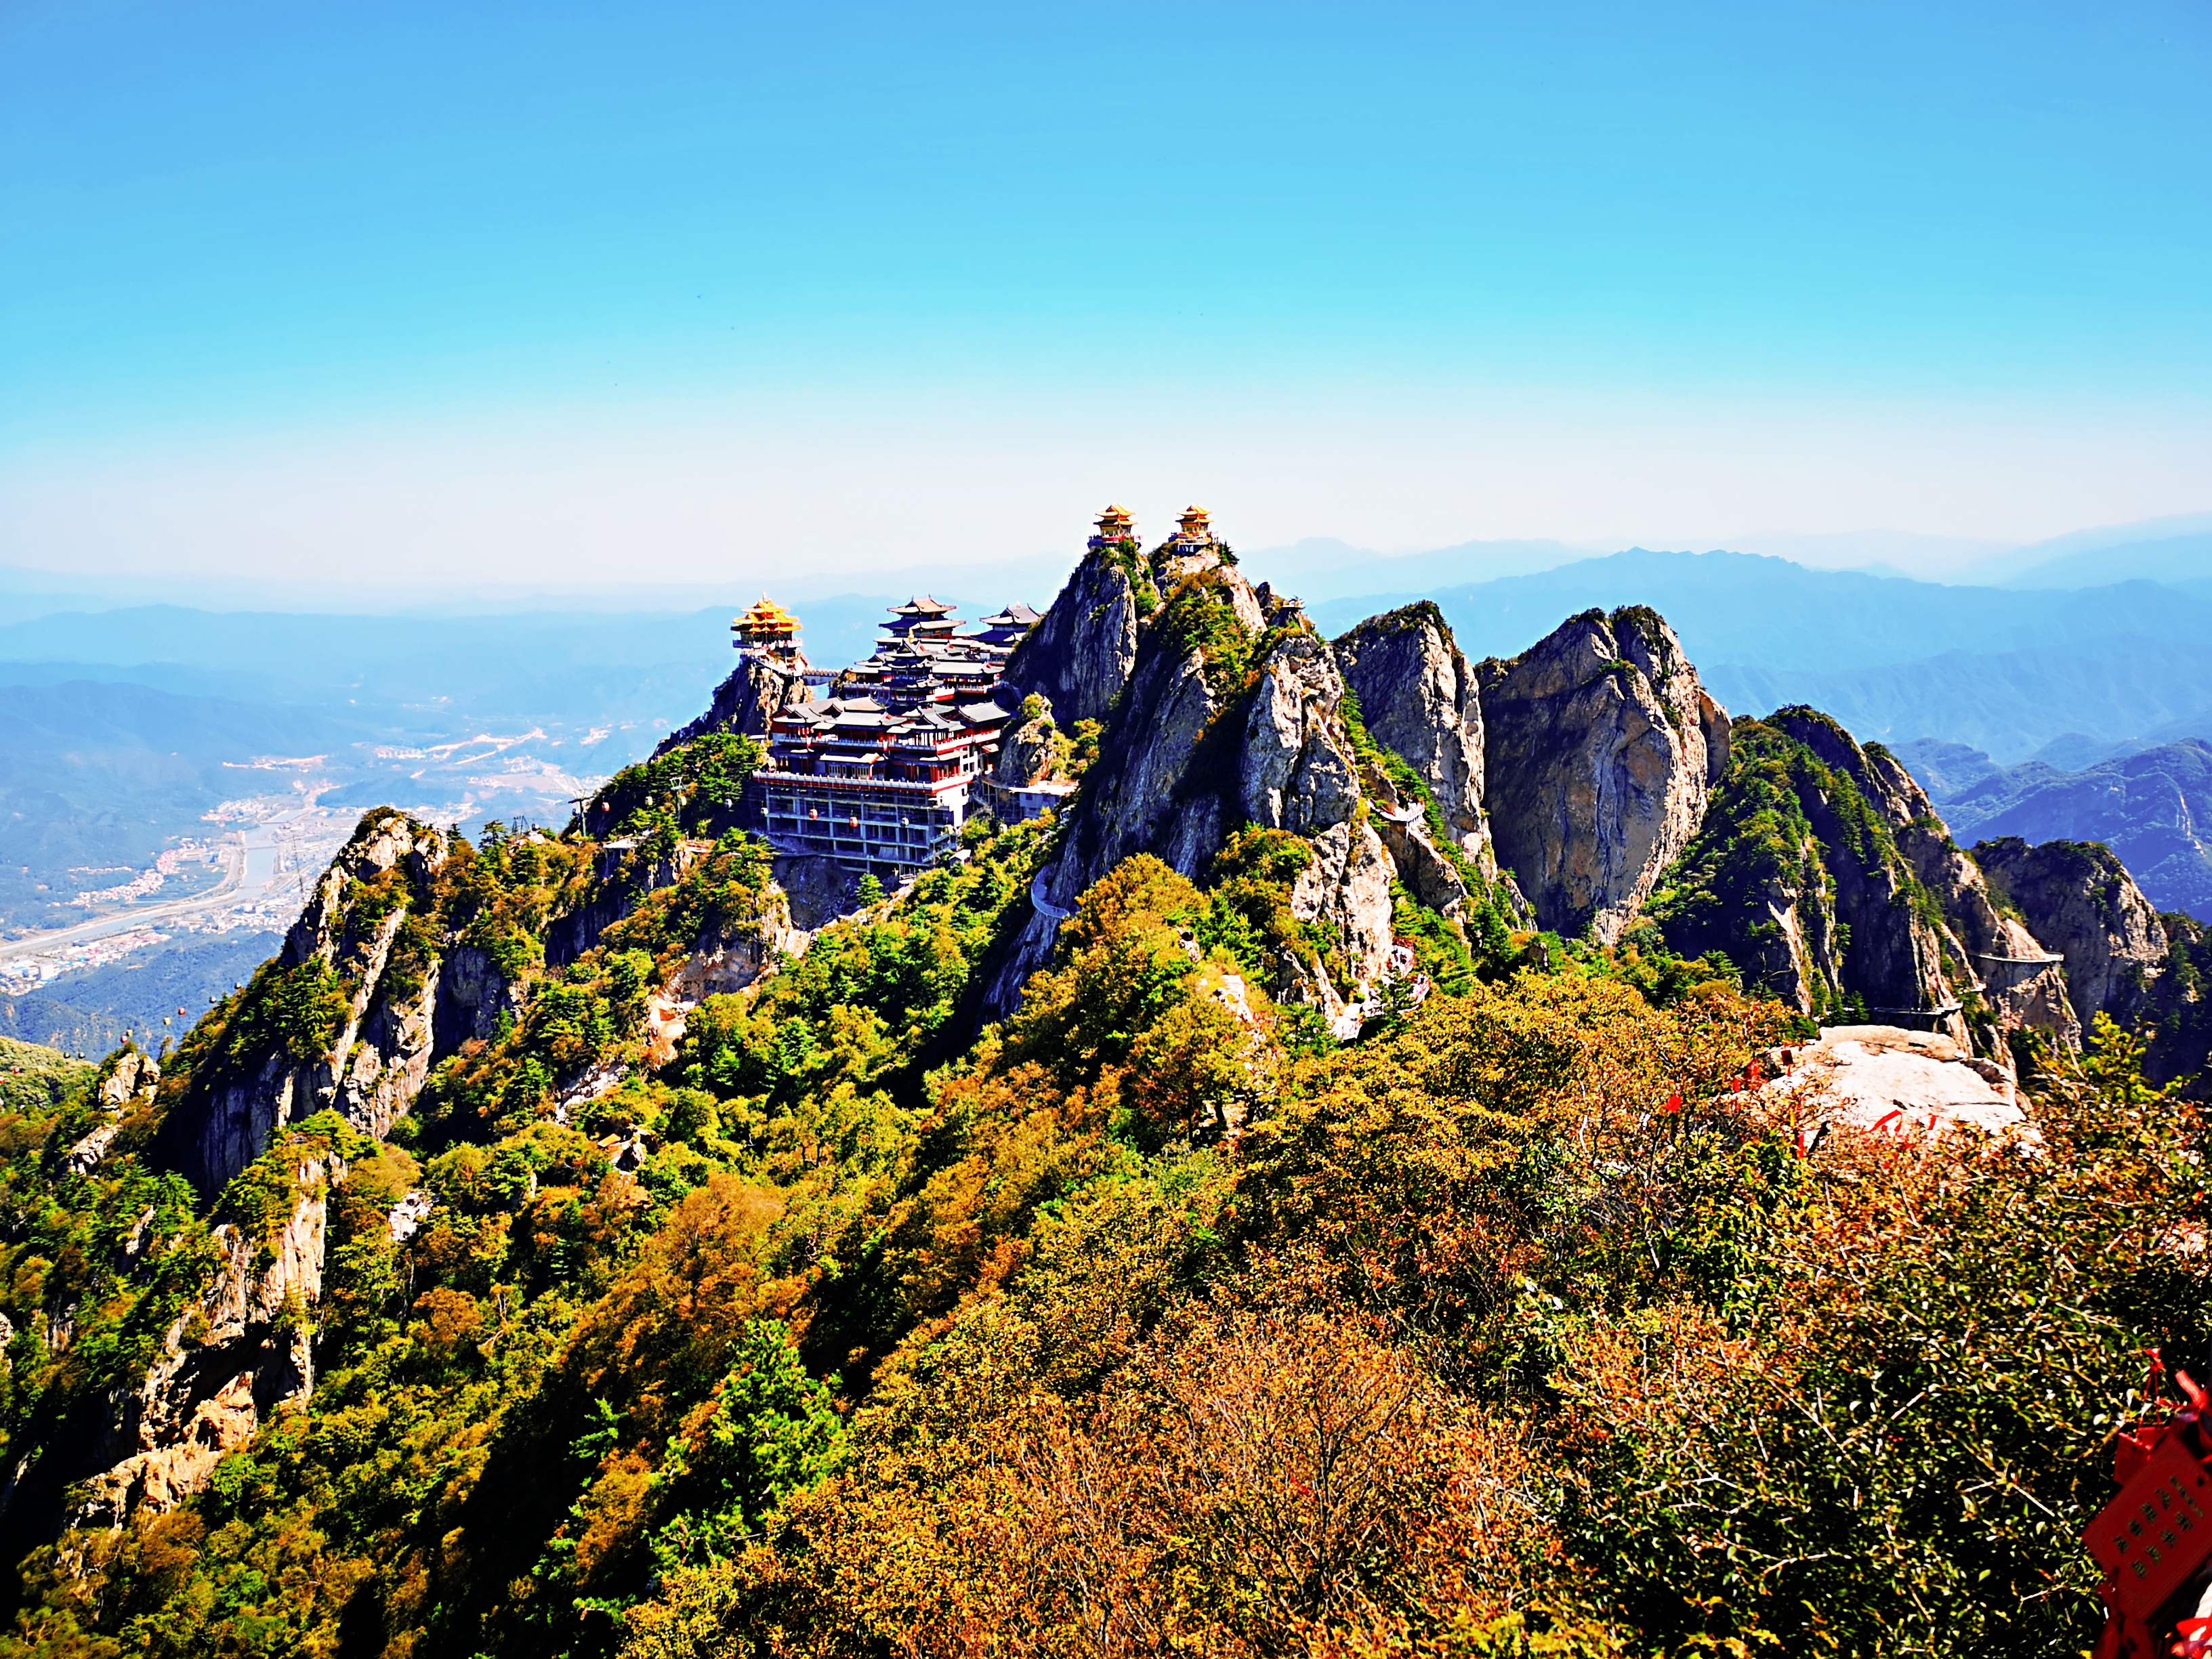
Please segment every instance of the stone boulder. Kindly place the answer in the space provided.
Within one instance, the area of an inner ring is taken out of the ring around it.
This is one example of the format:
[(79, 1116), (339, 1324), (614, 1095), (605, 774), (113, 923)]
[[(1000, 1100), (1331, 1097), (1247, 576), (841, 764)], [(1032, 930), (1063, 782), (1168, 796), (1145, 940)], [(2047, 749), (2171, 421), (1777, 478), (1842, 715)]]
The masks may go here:
[(1004, 731), (991, 780), (1004, 787), (1018, 789), (1062, 778), (1068, 742), (1060, 732), (1049, 704), (1040, 697), (1042, 705), (1034, 715), (1025, 715)]
[(1948, 1036), (1882, 1025), (1826, 1027), (1814, 1042), (1771, 1051), (1767, 1062), (1780, 1076), (1761, 1091), (1768, 1099), (1794, 1106), (1803, 1133), (1824, 1124), (1912, 1139), (1932, 1139), (1960, 1127), (1992, 1135), (2022, 1130), (2027, 1121), (2012, 1079), (2001, 1066), (1973, 1055)]

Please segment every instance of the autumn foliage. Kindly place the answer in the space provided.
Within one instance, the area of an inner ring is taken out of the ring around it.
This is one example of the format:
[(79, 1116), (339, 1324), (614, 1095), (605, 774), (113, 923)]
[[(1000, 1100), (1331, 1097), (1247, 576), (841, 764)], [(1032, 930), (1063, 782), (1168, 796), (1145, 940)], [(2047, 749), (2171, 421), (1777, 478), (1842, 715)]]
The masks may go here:
[[(1789, 1017), (1713, 978), (1586, 953), (1440, 993), (1358, 1042), (1316, 1054), (1237, 953), (1279, 918), (1256, 864), (1207, 888), (1142, 858), (1093, 890), (1014, 1018), (972, 1036), (961, 1012), (1037, 854), (1034, 832), (1007, 834), (884, 910), (830, 928), (797, 964), (696, 1011), (674, 1060), (592, 1101), (587, 1126), (556, 1123), (518, 1079), (551, 1054), (542, 1016), (453, 1065), (411, 1147), (358, 1151), (364, 1200), (339, 1214), (311, 1402), (278, 1415), (182, 1510), (63, 1536), (30, 1559), (9, 1654), (1157, 1655), (2051, 1654), (2086, 1650), (2099, 1616), (2079, 1528), (2109, 1493), (2107, 1441), (2142, 1382), (2142, 1347), (2208, 1348), (2203, 1126), (2194, 1108), (2145, 1086), (2127, 1034), (2105, 1030), (2085, 1063), (2042, 1056), (2029, 1138), (1911, 1143), (1831, 1132), (1809, 1150), (1795, 1102), (1746, 1085)], [(380, 1232), (382, 1200), (418, 1179), (438, 1201), (404, 1245)], [(610, 954), (569, 981), (592, 1019), (632, 994)], [(661, 964), (656, 916), (711, 900), (677, 890), (614, 945)], [(742, 897), (758, 874), (732, 843), (698, 878)], [(610, 1132), (652, 1149), (618, 1169), (600, 1144)]]

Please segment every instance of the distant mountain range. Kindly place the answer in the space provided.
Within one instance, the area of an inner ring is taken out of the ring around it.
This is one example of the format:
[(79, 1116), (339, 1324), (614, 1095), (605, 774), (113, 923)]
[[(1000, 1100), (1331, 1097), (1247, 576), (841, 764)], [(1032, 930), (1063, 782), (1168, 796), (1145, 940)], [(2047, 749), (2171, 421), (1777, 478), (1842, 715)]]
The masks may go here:
[[(634, 588), (592, 610), (573, 594), (541, 610), (471, 614), (459, 603), (402, 614), (205, 610), (175, 605), (115, 605), (124, 586), (0, 570), (0, 922), (52, 924), (72, 867), (142, 866), (219, 800), (319, 782), (325, 805), (393, 805), (464, 818), (562, 817), (569, 794), (647, 752), (728, 672), (728, 617), (762, 584), (738, 579), (712, 605), (701, 587), (665, 590), (693, 608), (639, 611), (649, 592)], [(1554, 540), (1480, 541), (1394, 557), (1324, 538), (1242, 555), (1250, 579), (1302, 597), (1326, 634), (1419, 597), (1437, 600), (1469, 654), (1512, 657), (1574, 611), (1641, 602), (1668, 618), (1713, 694), (1738, 714), (1804, 702), (1829, 710), (1855, 733), (1927, 757), (1946, 744), (1981, 758), (1961, 770), (1960, 788), (2009, 770), (2021, 790), (2186, 738), (2212, 737), (2212, 514), (2069, 536), (2028, 550), (1942, 546), (1993, 586), (1960, 586), (1741, 553), (1632, 550), (1602, 556)], [(832, 666), (866, 656), (884, 605), (927, 588), (976, 616), (1017, 599), (1048, 605), (1068, 562), (1034, 557), (975, 566), (921, 566), (848, 577), (797, 569), (767, 586), (799, 607), (813, 660)], [(1830, 564), (1860, 550), (1933, 556), (1929, 538), (1800, 538), (1806, 559)], [(2169, 848), (2142, 878), (2163, 902), (2192, 902), (2185, 852)], [(254, 757), (314, 756), (314, 775), (247, 769)]]
[(2113, 848), (2154, 904), (2212, 921), (2212, 743), (2193, 738), (2108, 758), (2080, 769), (2064, 770), (2039, 758), (2005, 769), (1969, 746), (1924, 740), (1897, 745), (1895, 752), (1923, 786), (1960, 845), (2009, 836), (2036, 842), (2057, 840), (2100, 842)]
[(1933, 736), (1983, 749), (2010, 764), (2067, 732), (2111, 741), (2212, 730), (2212, 598), (2142, 580), (2076, 591), (1957, 586), (1845, 571), (1812, 570), (1772, 556), (1634, 550), (1529, 574), (1418, 593), (1370, 593), (1315, 605), (1316, 621), (1333, 634), (1366, 615), (1424, 596), (1439, 603), (1468, 653), (1509, 656), (1522, 649), (1547, 618), (1585, 608), (1650, 604), (1675, 627), (1711, 691), (1736, 714), (1763, 714), (1796, 702), (1827, 709), (1863, 739), (1893, 743)]

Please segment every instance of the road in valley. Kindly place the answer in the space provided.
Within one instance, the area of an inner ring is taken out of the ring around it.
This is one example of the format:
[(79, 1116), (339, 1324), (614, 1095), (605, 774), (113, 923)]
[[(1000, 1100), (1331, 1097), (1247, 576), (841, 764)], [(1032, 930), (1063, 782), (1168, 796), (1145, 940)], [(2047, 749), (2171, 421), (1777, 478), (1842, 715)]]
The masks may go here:
[[(265, 900), (299, 879), (300, 833), (327, 816), (313, 808), (297, 808), (234, 834), (223, 848), (225, 872), (218, 884), (203, 892), (174, 900), (126, 906), (114, 913), (68, 927), (0, 942), (0, 962), (38, 955), (134, 929)], [(286, 867), (289, 854), (293, 867)]]

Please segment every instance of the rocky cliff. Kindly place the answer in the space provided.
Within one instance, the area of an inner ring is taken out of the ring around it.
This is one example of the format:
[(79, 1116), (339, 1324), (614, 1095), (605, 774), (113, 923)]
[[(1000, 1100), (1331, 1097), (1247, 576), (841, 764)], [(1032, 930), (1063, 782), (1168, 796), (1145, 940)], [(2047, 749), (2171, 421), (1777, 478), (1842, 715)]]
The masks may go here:
[(1747, 981), (1819, 1018), (1868, 1018), (1925, 1025), (2008, 1066), (2005, 1032), (2031, 1026), (2070, 1045), (2080, 1035), (2057, 957), (1993, 899), (1978, 866), (1950, 843), (1916, 784), (1885, 751), (1862, 747), (1829, 718), (1806, 708), (1735, 723), (1728, 766), (1697, 836), (1662, 878), (1648, 912), (1671, 948), (1686, 952), (1722, 950), (1744, 971)]
[(1434, 802), (1459, 849), (1489, 868), (1494, 867), (1485, 801), (1484, 721), (1475, 672), (1460, 652), (1440, 611), (1432, 603), (1424, 602), (1364, 621), (1332, 642), (1334, 655), (1370, 737), (1409, 767)]
[(1157, 610), (1162, 599), (1154, 572), (1139, 554), (1136, 542), (1126, 540), (1091, 548), (1068, 580), (1058, 599), (1014, 652), (1006, 669), (1006, 680), (1026, 695), (1042, 696), (1061, 729), (1071, 732), (1081, 720), (1105, 720), (1136, 667), (1140, 622)]
[(412, 1099), (437, 1057), (490, 1028), (507, 985), (480, 955), (459, 963), (450, 994), (441, 996), (444, 944), (434, 915), (450, 844), (442, 832), (389, 811), (370, 813), (325, 872), (280, 953), (241, 991), (210, 1013), (187, 1038), (159, 1097), (163, 1113), (155, 1155), (210, 1199), (265, 1148), (277, 1127), (333, 1108), (365, 1133), (381, 1136)]
[(2166, 928), (2118, 855), (2099, 843), (2059, 841), (2033, 846), (2015, 836), (1977, 843), (1972, 853), (1996, 893), (2018, 908), (2037, 940), (2063, 957), (2065, 977), (2073, 1007), (2086, 1029), (2100, 1012), (2125, 1024), (2146, 1013), (2169, 947)]
[[(2060, 954), (2047, 949), (2021, 917), (1998, 906), (1980, 866), (1957, 847), (1922, 788), (1894, 757), (1879, 745), (1849, 745), (1859, 765), (1853, 775), (1883, 812), (1922, 889), (1931, 894), (1965, 953), (1965, 975), (2002, 1033), (2033, 1028), (2069, 1047), (2077, 1046), (2081, 1036)], [(1840, 734), (1842, 728), (1823, 716), (1796, 715), (1786, 710), (1777, 720), (1795, 718), (1798, 726)]]
[(1511, 871), (1544, 927), (1571, 936), (1588, 932), (1603, 943), (1615, 939), (1649, 895), (1659, 874), (1688, 843), (1703, 817), (1709, 791), (1725, 765), (1729, 739), (1726, 714), (1704, 692), (1672, 629), (1649, 609), (1627, 606), (1609, 615), (1594, 610), (1571, 619), (1517, 659), (1482, 664), (1478, 678), (1485, 740), (1486, 793), (1498, 860)]
[[(381, 1139), (413, 1104), (436, 1066), (526, 1016), (536, 978), (576, 964), (652, 895), (684, 889), (714, 844), (676, 835), (672, 823), (647, 843), (599, 844), (532, 835), (496, 847), (497, 874), (482, 852), (393, 811), (370, 812), (326, 871), (280, 953), (243, 989), (210, 1012), (181, 1044), (149, 1112), (155, 1161), (184, 1174), (208, 1202), (286, 1127), (327, 1109), (364, 1135)], [(745, 985), (803, 939), (783, 890), (770, 880), (736, 908), (710, 907), (684, 923), (683, 956), (671, 958), (672, 994), (688, 1001)]]
[(753, 738), (764, 737), (777, 714), (809, 700), (811, 690), (801, 676), (808, 665), (803, 655), (795, 655), (788, 665), (780, 665), (758, 656), (747, 655), (716, 689), (708, 709), (694, 720), (670, 733), (653, 751), (657, 757), (679, 749), (709, 732), (726, 732)]
[[(1379, 973), (1391, 940), (1391, 860), (1364, 809), (1353, 742), (1341, 714), (1345, 685), (1328, 647), (1294, 607), (1279, 605), (1272, 618), (1243, 574), (1213, 550), (1176, 545), (1153, 555), (1136, 586), (1117, 562), (1094, 550), (1079, 568), (1030, 638), (1075, 642), (1030, 659), (1093, 666), (1054, 679), (1073, 708), (1104, 708), (1111, 716), (1098, 753), (1065, 818), (1061, 843), (1035, 884), (1032, 916), (998, 962), (985, 1002), (995, 1014), (1011, 1011), (1029, 976), (1048, 958), (1060, 921), (1091, 885), (1133, 854), (1150, 852), (1183, 874), (1202, 878), (1232, 831), (1246, 824), (1291, 832), (1309, 841), (1311, 854), (1291, 900), (1300, 920), (1320, 927), (1336, 943), (1335, 966), (1284, 964), (1284, 975), (1329, 1013)], [(1165, 599), (1139, 626), (1133, 605), (1097, 614), (1102, 588), (1110, 598), (1164, 587)], [(1124, 621), (1134, 629), (1134, 648), (1118, 699), (1107, 688), (1118, 666)], [(1109, 649), (1084, 644), (1095, 626)]]
[(313, 1312), (322, 1290), (330, 1185), (344, 1170), (318, 1146), (283, 1173), (291, 1177), (270, 1232), (227, 1220), (212, 1230), (216, 1257), (212, 1282), (167, 1329), (141, 1385), (113, 1401), (109, 1425), (88, 1455), (92, 1472), (81, 1484), (76, 1524), (115, 1526), (141, 1504), (158, 1513), (204, 1487), (216, 1462), (247, 1443), (279, 1404), (304, 1401), (313, 1389)]

